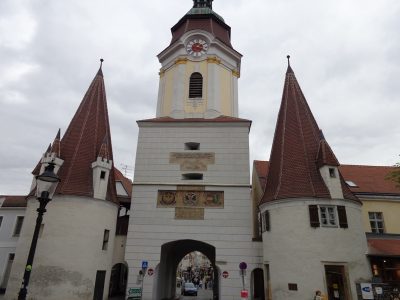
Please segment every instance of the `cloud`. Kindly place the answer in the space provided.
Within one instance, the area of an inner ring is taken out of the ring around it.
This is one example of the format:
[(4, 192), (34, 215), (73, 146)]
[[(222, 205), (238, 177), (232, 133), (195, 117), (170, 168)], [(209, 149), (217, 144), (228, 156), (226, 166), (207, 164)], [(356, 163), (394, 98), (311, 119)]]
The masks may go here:
[[(59, 128), (64, 132), (98, 69), (100, 56), (105, 59), (103, 68), (107, 94), (115, 163), (117, 167), (134, 165), (137, 135), (136, 120), (154, 117), (156, 110), (159, 64), (156, 57), (171, 41), (170, 29), (190, 8), (192, 2), (179, 0), (122, 1), (90, 0), (82, 1), (4, 0), (0, 3), (0, 125), (1, 146), (0, 151), (0, 194), (25, 194), (31, 182), (31, 171)], [(370, 0), (312, 0), (308, 1), (292, 0), (273, 1), (255, 0), (214, 0), (214, 8), (232, 28), (232, 44), (243, 56), (239, 92), (240, 117), (253, 120), (250, 136), (251, 159), (268, 159), (283, 88), (287, 53), (292, 56), (291, 63), (312, 111), (341, 163), (368, 164), (393, 164), (398, 160), (400, 141), (398, 121), (400, 87), (397, 82), (400, 74), (398, 29), (400, 25), (400, 2), (393, 0), (376, 1)]]

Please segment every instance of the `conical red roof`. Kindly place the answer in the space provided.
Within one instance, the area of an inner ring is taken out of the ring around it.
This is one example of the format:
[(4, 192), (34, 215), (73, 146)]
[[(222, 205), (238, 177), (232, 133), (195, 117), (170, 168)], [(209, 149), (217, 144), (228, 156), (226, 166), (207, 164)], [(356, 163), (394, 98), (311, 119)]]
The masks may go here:
[[(282, 99), (280, 110), (278, 116), (270, 159), (270, 166), (264, 194), (260, 203), (281, 199), (305, 197), (310, 198), (331, 198), (329, 191), (325, 184), (321, 175), (317, 163), (317, 159), (321, 140), (319, 128), (297, 81), (294, 73), (290, 66), (287, 70)], [(321, 154), (323, 160), (336, 161), (338, 166), (336, 158), (327, 143), (322, 145), (324, 153)], [(353, 200), (358, 200), (350, 191), (342, 179), (342, 186), (344, 197)]]
[(334, 166), (338, 166), (340, 165), (337, 159), (329, 145), (325, 139), (324, 138), (320, 140), (317, 157), (316, 156), (317, 166), (321, 167), (325, 165)]
[[(92, 82), (72, 120), (61, 141), (60, 146), (61, 151), (60, 156), (64, 162), (58, 174), (61, 180), (56, 191), (59, 194), (88, 196), (93, 198), (93, 186), (92, 169), (91, 165), (97, 158), (100, 152), (102, 145), (105, 144), (107, 148), (102, 150), (106, 152), (109, 159), (113, 160), (111, 139), (105, 88), (101, 67)], [(107, 191), (107, 200), (116, 201), (116, 192), (114, 182), (114, 173), (112, 170), (110, 173)], [(107, 140), (103, 144), (105, 136)]]

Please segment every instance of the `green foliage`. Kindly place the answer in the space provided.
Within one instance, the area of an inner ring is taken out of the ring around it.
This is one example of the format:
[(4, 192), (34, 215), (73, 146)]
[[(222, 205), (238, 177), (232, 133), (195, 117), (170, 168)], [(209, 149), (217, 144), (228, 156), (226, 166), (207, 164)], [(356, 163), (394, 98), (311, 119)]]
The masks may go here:
[(394, 170), (387, 174), (386, 179), (389, 180), (393, 180), (391, 181), (395, 182), (397, 188), (400, 188), (400, 162), (399, 162), (394, 165)]

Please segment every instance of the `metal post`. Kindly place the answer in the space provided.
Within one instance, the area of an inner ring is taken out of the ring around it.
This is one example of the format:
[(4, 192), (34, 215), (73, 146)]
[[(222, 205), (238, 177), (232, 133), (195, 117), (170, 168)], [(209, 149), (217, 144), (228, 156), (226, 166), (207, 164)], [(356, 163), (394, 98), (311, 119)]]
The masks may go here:
[(142, 268), (139, 273), (140, 275), (140, 272), (142, 277), (141, 280), (141, 294), (140, 299), (143, 299), (143, 290), (144, 280), (147, 269), (147, 267), (145, 268), (142, 267)]
[(43, 192), (41, 197), (38, 198), (40, 205), (37, 210), (38, 214), (30, 248), (25, 269), (22, 285), (18, 296), (18, 300), (25, 300), (27, 295), (27, 287), (28, 287), (34, 258), (40, 229), (41, 223), (42, 225), (43, 215), (46, 211), (45, 207), (51, 199), (48, 198), (49, 194), (48, 192)]

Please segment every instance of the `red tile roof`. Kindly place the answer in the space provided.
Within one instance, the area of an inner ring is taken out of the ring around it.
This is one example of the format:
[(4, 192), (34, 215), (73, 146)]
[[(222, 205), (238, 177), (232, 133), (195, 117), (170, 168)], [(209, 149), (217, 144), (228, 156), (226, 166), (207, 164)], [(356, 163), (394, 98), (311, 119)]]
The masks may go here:
[(381, 238), (369, 238), (368, 236), (367, 240), (368, 246), (368, 255), (373, 256), (400, 256), (400, 239)]
[[(397, 188), (395, 182), (385, 179), (385, 178), (388, 173), (394, 169), (394, 167), (388, 166), (379, 166), (357, 165), (342, 165), (338, 167), (345, 181), (353, 181), (358, 187), (349, 187), (354, 194), (363, 194), (386, 195), (391, 194), (396, 195), (400, 195), (400, 188)], [(254, 165), (261, 184), (263, 184), (268, 173), (269, 161), (254, 160)]]
[[(93, 197), (93, 186), (92, 169), (91, 164), (96, 160), (101, 148), (105, 136), (106, 137), (107, 151), (110, 159), (113, 160), (110, 129), (109, 125), (106, 95), (102, 70), (100, 68), (84, 97), (64, 135), (61, 140), (60, 145), (61, 152), (60, 155), (64, 162), (58, 174), (61, 180), (57, 188), (56, 193), (68, 195), (77, 195)], [(111, 201), (116, 202), (116, 193), (114, 181), (114, 172), (110, 172), (106, 199)]]
[(394, 182), (385, 178), (389, 173), (395, 169), (395, 167), (387, 166), (378, 166), (356, 165), (341, 165), (339, 169), (345, 179), (346, 180), (354, 182), (358, 187), (349, 187), (355, 193), (382, 194), (395, 194), (400, 195), (400, 188), (397, 188)]
[[(286, 75), (281, 105), (276, 126), (274, 138), (270, 158), (270, 167), (265, 190), (261, 203), (280, 199), (304, 197), (325, 198), (331, 198), (329, 191), (324, 182), (316, 162), (321, 139), (320, 134), (320, 130), (316, 122), (299, 85), (293, 71), (289, 65)], [(342, 179), (342, 187), (345, 199), (358, 200), (351, 192)]]
[(206, 31), (210, 33), (225, 44), (232, 48), (231, 41), (231, 28), (221, 20), (212, 14), (207, 14), (193, 15), (187, 14), (175, 25), (171, 29), (172, 36), (171, 45), (176, 41), (183, 35), (187, 32), (194, 30), (202, 30)]
[(266, 182), (266, 181), (268, 174), (269, 167), (269, 163), (268, 161), (264, 161), (254, 160), (253, 165), (254, 168), (259, 179), (260, 185), (264, 190)]
[(2, 196), (0, 194), (0, 198), (5, 198), (1, 207), (26, 207), (27, 205), (27, 203), (26, 196), (4, 196), (6, 195)]
[(128, 178), (123, 175), (118, 169), (114, 167), (114, 171), (115, 181), (118, 182), (118, 181), (121, 182), (121, 183), (128, 194), (129, 199), (131, 198), (132, 192), (132, 181)]

